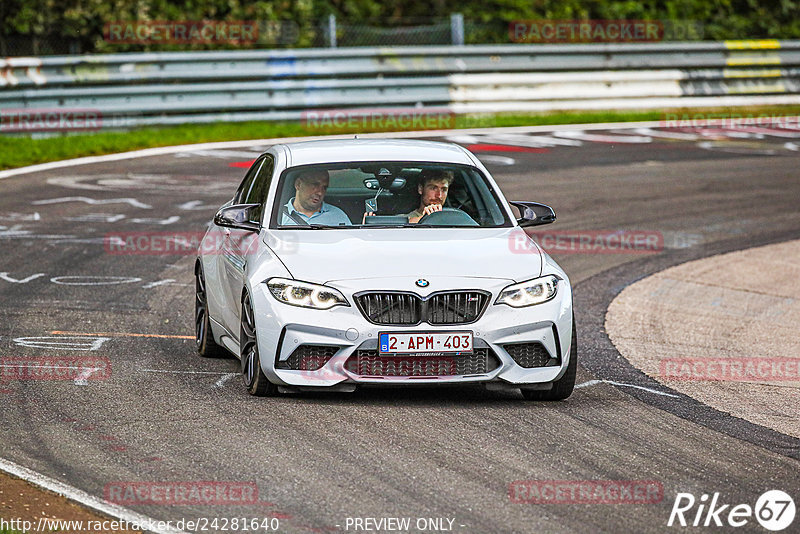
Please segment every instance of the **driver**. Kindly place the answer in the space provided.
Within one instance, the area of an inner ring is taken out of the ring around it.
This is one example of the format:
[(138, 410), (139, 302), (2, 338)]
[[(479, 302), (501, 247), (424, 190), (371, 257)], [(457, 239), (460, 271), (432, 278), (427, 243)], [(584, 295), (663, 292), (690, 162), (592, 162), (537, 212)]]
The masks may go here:
[(343, 210), (335, 206), (325, 203), (324, 199), (329, 183), (328, 172), (323, 169), (313, 169), (304, 172), (297, 177), (294, 184), (296, 194), (285, 206), (282, 216), (281, 225), (301, 225), (303, 221), (308, 224), (318, 224), (332, 226), (351, 225), (352, 223)]
[(418, 186), (418, 192), (420, 195), (420, 203), (417, 209), (407, 214), (410, 223), (417, 223), (424, 216), (434, 212), (442, 210), (442, 205), (446, 200), (449, 188), (454, 179), (454, 172), (449, 170), (427, 169), (422, 172)]

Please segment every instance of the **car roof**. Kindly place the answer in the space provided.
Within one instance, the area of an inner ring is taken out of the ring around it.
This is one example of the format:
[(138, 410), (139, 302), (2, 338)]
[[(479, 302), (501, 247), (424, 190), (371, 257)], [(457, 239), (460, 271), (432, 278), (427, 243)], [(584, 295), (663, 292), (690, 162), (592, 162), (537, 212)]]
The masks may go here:
[(333, 140), (308, 141), (281, 145), (286, 149), (289, 167), (321, 163), (360, 161), (421, 161), (451, 163), (474, 165), (466, 150), (456, 144), (404, 139), (337, 139)]

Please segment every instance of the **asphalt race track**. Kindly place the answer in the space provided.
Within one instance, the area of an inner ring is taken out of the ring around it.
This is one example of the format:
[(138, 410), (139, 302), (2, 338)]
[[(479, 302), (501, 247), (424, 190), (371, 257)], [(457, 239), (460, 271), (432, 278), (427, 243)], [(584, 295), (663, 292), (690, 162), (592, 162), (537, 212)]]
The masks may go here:
[[(666, 267), (711, 255), (800, 237), (800, 154), (789, 130), (782, 136), (765, 132), (712, 136), (705, 133), (649, 131), (590, 132), (533, 137), (453, 136), (484, 160), (510, 200), (538, 200), (554, 207), (559, 221), (541, 231), (641, 231), (661, 234), (663, 248), (649, 253), (554, 253), (574, 283), (579, 342), (578, 388), (567, 401), (553, 404), (524, 402), (519, 394), (487, 392), (480, 388), (363, 390), (352, 394), (289, 395), (258, 400), (245, 393), (236, 359), (208, 360), (197, 357), (193, 339), (193, 254), (117, 254), (104, 237), (130, 233), (201, 232), (214, 213), (233, 193), (245, 170), (241, 166), (265, 148), (202, 151), (79, 166), (0, 180), (0, 353), (3, 358), (93, 357), (109, 363), (111, 368), (73, 380), (3, 380), (0, 384), (0, 438), (4, 457), (99, 497), (118, 498), (125, 483), (196, 484), (219, 480), (258, 489), (256, 499), (207, 503), (121, 502), (126, 507), (156, 519), (278, 518), (281, 532), (357, 532), (353, 518), (411, 518), (411, 532), (666, 532), (670, 512), (678, 493), (718, 495), (720, 503), (753, 505), (765, 490), (778, 489), (800, 497), (800, 440), (724, 414), (665, 388), (622, 360), (603, 331), (606, 306), (626, 285)], [(539, 504), (513, 501), (511, 484), (518, 481), (651, 481), (664, 493), (652, 502)], [(714, 531), (767, 532), (752, 518), (742, 529), (708, 527)]]

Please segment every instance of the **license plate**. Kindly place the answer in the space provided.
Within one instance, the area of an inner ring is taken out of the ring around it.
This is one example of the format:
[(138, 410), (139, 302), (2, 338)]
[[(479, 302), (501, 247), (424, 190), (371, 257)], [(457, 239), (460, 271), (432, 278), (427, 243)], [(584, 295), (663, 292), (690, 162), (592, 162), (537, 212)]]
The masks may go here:
[(473, 332), (440, 332), (388, 333), (379, 333), (379, 354), (448, 354), (471, 353), (473, 349)]

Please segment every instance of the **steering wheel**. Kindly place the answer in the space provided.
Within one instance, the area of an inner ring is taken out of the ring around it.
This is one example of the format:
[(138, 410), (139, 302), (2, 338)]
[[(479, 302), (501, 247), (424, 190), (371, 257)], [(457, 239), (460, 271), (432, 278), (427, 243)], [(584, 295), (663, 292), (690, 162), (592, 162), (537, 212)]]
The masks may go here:
[(479, 224), (467, 214), (459, 209), (443, 207), (441, 211), (433, 212), (422, 217), (418, 222), (420, 224), (425, 224), (447, 226), (479, 226)]

